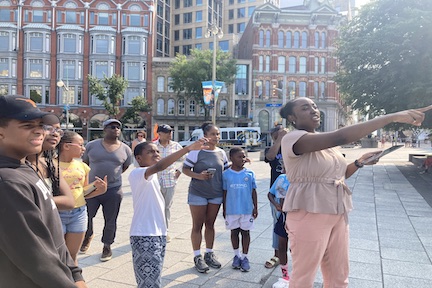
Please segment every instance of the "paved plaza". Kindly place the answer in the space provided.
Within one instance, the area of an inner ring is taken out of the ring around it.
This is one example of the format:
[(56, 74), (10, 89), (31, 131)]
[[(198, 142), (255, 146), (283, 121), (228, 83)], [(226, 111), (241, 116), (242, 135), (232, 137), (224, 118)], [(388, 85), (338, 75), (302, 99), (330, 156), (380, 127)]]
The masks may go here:
[[(413, 153), (432, 153), (429, 144), (421, 148), (403, 148), (382, 158), (378, 165), (361, 169), (346, 181), (353, 192), (354, 211), (350, 215), (350, 287), (359, 288), (432, 288), (432, 209), (401, 171), (404, 169), (412, 172), (409, 180), (415, 184), (432, 178), (430, 174), (418, 175), (419, 169), (408, 161), (408, 154)], [(187, 201), (187, 192), (190, 179), (184, 175), (180, 177), (173, 205), (169, 234), (172, 240), (167, 245), (162, 281), (163, 287), (231, 287), (270, 288), (281, 274), (280, 268), (266, 269), (263, 264), (274, 254), (271, 246), (272, 222), (268, 197), (270, 167), (263, 161), (259, 161), (259, 152), (250, 152), (249, 156), (253, 162), (246, 166), (254, 171), (257, 177), (259, 214), (252, 232), (249, 256), (251, 267), (250, 272), (241, 272), (230, 267), (233, 255), (230, 239), (230, 232), (225, 229), (221, 211), (216, 221), (215, 253), (222, 264), (222, 269), (212, 269), (206, 274), (197, 273), (193, 265), (193, 253), (190, 240), (191, 218)], [(85, 278), (90, 288), (117, 288), (136, 287), (128, 234), (133, 213), (131, 192), (127, 177), (133, 168), (129, 168), (123, 175), (123, 188), (124, 196), (118, 222), (116, 241), (113, 245), (113, 259), (103, 263), (99, 260), (103, 245), (100, 241), (103, 222), (101, 209), (95, 219), (95, 237), (87, 254), (79, 255), (79, 262), (83, 269)], [(352, 161), (364, 153), (378, 149), (342, 148), (348, 160)], [(322, 287), (322, 277), (318, 271), (314, 287)]]

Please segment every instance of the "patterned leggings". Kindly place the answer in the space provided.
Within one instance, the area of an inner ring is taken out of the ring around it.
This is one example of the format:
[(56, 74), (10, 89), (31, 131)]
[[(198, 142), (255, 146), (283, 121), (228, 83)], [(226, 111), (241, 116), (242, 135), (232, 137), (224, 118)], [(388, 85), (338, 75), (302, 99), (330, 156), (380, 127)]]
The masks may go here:
[(132, 249), (132, 253), (135, 276), (139, 288), (161, 288), (161, 275), (165, 253), (166, 243), (166, 236), (131, 236), (130, 241)]

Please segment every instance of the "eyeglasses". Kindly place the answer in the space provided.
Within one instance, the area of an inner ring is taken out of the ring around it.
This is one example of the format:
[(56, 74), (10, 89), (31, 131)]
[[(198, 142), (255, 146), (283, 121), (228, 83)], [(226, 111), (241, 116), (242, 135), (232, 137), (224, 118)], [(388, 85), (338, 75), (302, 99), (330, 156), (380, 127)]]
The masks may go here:
[(64, 131), (60, 128), (56, 128), (51, 125), (43, 125), (43, 129), (51, 134), (57, 133), (55, 134), (58, 134), (61, 138), (64, 134)]
[(76, 143), (66, 142), (67, 143), (74, 146), (78, 146), (82, 148), (86, 146), (84, 144), (80, 144)]
[(121, 130), (120, 126), (114, 125), (111, 125), (107, 127), (110, 127), (110, 129), (115, 130), (113, 129), (117, 129)]

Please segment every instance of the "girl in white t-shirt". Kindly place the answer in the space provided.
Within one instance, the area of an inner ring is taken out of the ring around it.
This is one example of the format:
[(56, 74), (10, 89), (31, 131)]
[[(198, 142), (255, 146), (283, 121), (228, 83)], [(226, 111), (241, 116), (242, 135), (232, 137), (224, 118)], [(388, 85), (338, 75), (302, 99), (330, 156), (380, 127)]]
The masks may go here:
[(134, 150), (134, 156), (140, 167), (134, 169), (130, 174), (128, 179), (131, 187), (132, 193), (134, 212), (130, 232), (130, 238), (135, 276), (139, 288), (146, 287), (161, 287), (161, 273), (165, 254), (166, 240), (165, 201), (160, 189), (157, 173), (162, 171), (191, 150), (199, 150), (209, 148), (204, 143), (209, 141), (205, 138), (203, 138), (190, 145), (162, 159), (157, 146), (151, 142), (144, 142), (137, 145)]

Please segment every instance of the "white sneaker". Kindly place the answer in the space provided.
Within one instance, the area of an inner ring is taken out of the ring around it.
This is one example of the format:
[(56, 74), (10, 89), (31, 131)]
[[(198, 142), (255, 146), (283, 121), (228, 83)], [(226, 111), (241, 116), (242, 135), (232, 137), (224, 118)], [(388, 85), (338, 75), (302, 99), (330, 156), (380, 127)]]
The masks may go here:
[(280, 278), (279, 277), (278, 282), (277, 282), (272, 285), (272, 288), (289, 288), (289, 280), (286, 280), (282, 278)]

